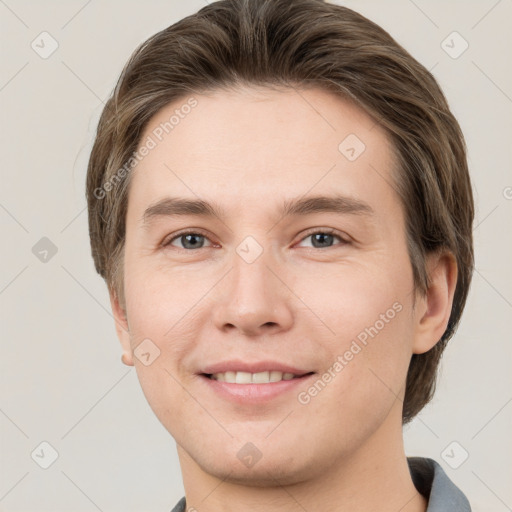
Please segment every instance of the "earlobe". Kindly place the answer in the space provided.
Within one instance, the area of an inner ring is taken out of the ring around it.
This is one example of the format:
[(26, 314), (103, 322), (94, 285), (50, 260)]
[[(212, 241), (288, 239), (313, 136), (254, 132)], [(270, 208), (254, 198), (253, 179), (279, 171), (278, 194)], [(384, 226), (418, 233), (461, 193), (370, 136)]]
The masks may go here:
[(429, 285), (426, 295), (418, 299), (416, 334), (413, 346), (413, 353), (418, 354), (424, 353), (431, 349), (442, 337), (446, 329), (450, 317), (457, 279), (457, 264), (452, 254), (448, 252), (431, 254), (427, 258), (427, 268), (429, 275)]
[(127, 354), (126, 352), (123, 352), (121, 359), (122, 363), (128, 366), (134, 366), (132, 356)]
[(119, 301), (117, 294), (114, 290), (110, 290), (109, 292), (112, 311), (114, 316), (116, 332), (120, 342), (123, 352), (121, 358), (123, 364), (130, 366), (134, 366), (132, 349), (131, 349), (129, 329), (126, 313)]

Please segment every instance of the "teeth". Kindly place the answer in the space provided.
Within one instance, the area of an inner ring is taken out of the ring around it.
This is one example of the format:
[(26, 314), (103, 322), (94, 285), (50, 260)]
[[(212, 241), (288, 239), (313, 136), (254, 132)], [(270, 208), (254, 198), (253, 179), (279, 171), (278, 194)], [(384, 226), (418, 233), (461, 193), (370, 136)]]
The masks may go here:
[(248, 384), (252, 382), (252, 374), (247, 372), (236, 372), (235, 381), (238, 384)]
[(265, 372), (261, 372), (252, 374), (252, 383), (266, 383), (270, 382), (270, 376), (268, 371), (263, 371)]
[(278, 371), (271, 371), (270, 374), (270, 382), (277, 382), (281, 380), (282, 380), (283, 375), (282, 372)]
[(256, 373), (227, 371), (223, 373), (217, 373), (212, 375), (212, 379), (223, 382), (241, 384), (262, 384), (281, 381), (282, 380), (291, 380), (296, 376), (292, 373), (285, 373), (278, 371), (265, 371)]

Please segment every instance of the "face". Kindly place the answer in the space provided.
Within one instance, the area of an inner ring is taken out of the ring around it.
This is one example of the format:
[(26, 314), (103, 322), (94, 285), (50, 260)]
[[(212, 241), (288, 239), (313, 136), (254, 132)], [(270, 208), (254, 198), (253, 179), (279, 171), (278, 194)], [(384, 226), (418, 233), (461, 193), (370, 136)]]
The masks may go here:
[[(279, 477), (281, 483), (299, 482), (367, 449), (375, 442), (401, 430), (401, 408), (409, 359), (421, 342), (418, 326), (421, 309), (413, 308), (413, 274), (407, 251), (403, 210), (393, 185), (394, 165), (390, 143), (384, 131), (362, 110), (331, 94), (317, 89), (301, 90), (240, 89), (235, 92), (218, 91), (208, 95), (195, 95), (194, 108), (184, 109), (187, 98), (166, 107), (151, 120), (140, 141), (156, 141), (133, 172), (127, 212), (124, 270), (127, 332), (119, 332), (127, 358), (134, 363), (144, 394), (156, 415), (178, 444), (181, 463), (215, 476), (258, 485)], [(167, 135), (161, 130), (178, 108), (182, 114)]]

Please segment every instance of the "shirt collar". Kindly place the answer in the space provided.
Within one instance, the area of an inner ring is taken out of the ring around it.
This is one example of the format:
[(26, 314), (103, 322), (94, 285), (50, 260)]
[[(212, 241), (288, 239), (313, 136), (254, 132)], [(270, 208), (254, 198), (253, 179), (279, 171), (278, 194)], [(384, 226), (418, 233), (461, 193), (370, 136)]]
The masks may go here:
[(471, 508), (469, 502), (466, 497), (461, 491), (449, 478), (441, 466), (434, 460), (429, 458), (413, 457), (408, 457), (407, 459), (412, 479), (414, 484), (419, 492), (428, 500), (427, 512), (471, 512)]

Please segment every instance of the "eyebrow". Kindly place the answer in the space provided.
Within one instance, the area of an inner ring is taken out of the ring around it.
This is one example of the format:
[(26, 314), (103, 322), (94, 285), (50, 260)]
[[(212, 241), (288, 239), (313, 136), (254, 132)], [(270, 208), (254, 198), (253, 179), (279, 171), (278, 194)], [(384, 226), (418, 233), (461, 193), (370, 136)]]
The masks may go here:
[[(374, 210), (368, 203), (354, 198), (339, 195), (331, 196), (314, 196), (289, 200), (285, 200), (280, 211), (281, 218), (292, 216), (303, 216), (314, 213), (328, 212), (342, 214), (374, 215)], [(219, 205), (213, 202), (209, 202), (199, 199), (191, 199), (167, 197), (149, 206), (145, 211), (142, 217), (142, 224), (149, 224), (152, 219), (160, 217), (193, 215), (194, 216), (226, 218), (225, 210)]]

